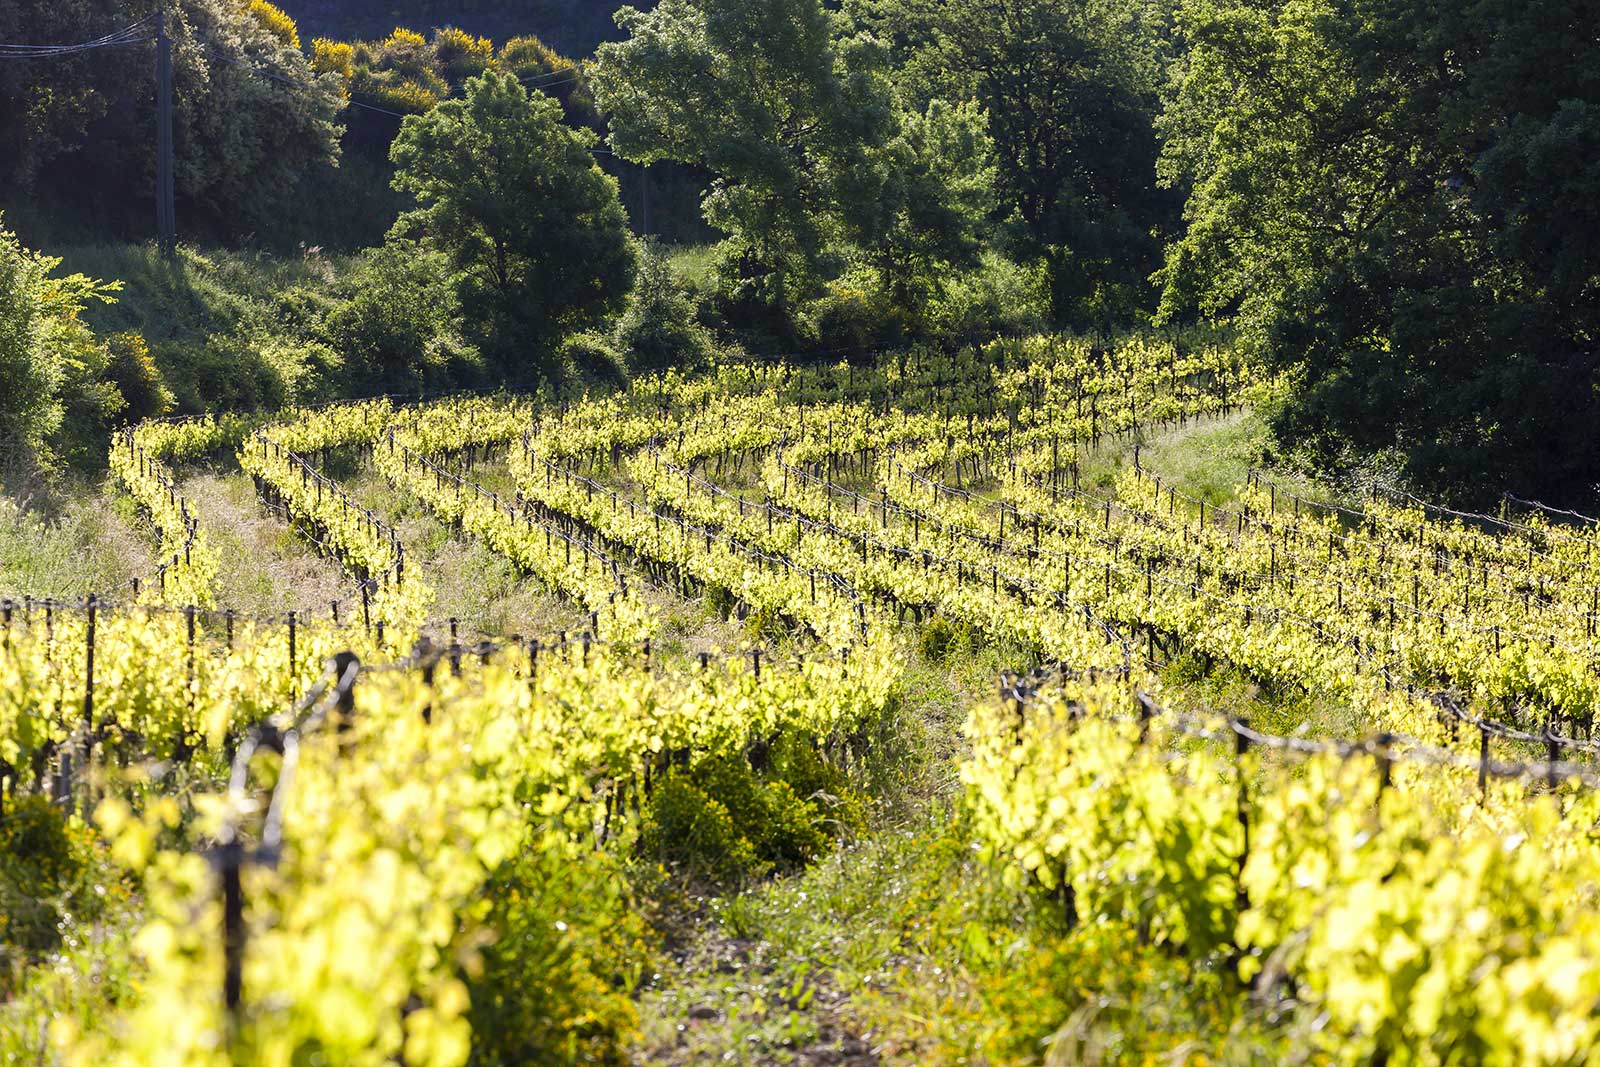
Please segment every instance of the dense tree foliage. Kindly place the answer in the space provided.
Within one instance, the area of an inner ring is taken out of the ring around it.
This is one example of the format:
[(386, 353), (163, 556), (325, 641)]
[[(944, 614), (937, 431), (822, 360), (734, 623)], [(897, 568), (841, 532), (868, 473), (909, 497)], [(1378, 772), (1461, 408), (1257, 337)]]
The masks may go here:
[[(265, 0), (184, 0), (166, 5), (168, 30), (173, 39), (176, 187), (184, 218), (232, 236), (273, 225), (289, 204), (302, 175), (337, 158), (339, 128), (334, 121), (342, 104), (337, 80), (319, 78), (309, 66), (292, 22)], [(68, 196), (115, 229), (149, 216), (153, 200), (156, 87), (152, 43), (142, 42), (58, 57), (7, 61), (0, 66), (0, 195), (12, 198), (42, 194)], [(155, 0), (20, 0), (0, 6), (0, 42), (58, 44), (95, 40), (155, 13)]]
[(538, 93), (531, 94), (513, 75), (490, 72), (467, 81), (464, 97), (443, 102), (426, 114), (408, 117), (392, 147), (396, 187), (416, 198), (419, 206), (400, 217), (393, 234), (398, 238), (414, 236), (445, 253), (458, 275), (458, 286), (465, 314), (509, 375), (522, 379), (551, 366), (546, 354), (563, 335), (585, 329), (619, 308), (632, 283), (634, 253), (614, 180), (602, 172), (591, 157), (594, 135), (562, 125), (560, 105)]
[(1125, 320), (1148, 301), (1146, 276), (1159, 264), (1161, 238), (1176, 220), (1177, 198), (1158, 189), (1153, 175), (1158, 146), (1152, 125), (1165, 72), (1167, 5), (1136, 0), (1110, 0), (1065, 4), (1050, 0), (852, 0), (845, 7), (857, 25), (891, 47), (901, 92), (917, 103), (939, 98), (975, 101), (985, 111), (996, 151), (998, 218), (1009, 225), (1009, 243), (1022, 257), (1040, 257), (1048, 269), (1053, 314), (1059, 322)]
[(61, 260), (26, 249), (12, 233), (0, 226), (0, 469), (0, 473), (56, 459), (82, 461), (110, 428), (164, 412), (172, 403), (150, 361), (148, 350), (139, 336), (123, 334), (102, 342), (86, 325), (82, 316), (91, 302), (111, 301), (119, 285), (97, 281), (80, 274), (58, 274)]
[(817, 0), (670, 0), (648, 13), (625, 8), (617, 17), (630, 39), (600, 48), (594, 88), (611, 121), (613, 146), (625, 157), (642, 163), (671, 160), (702, 165), (717, 176), (703, 202), (707, 221), (730, 236), (728, 254), (755, 300), (786, 316), (795, 285), (815, 272), (832, 224), (847, 206), (870, 145), (888, 138), (891, 107), (881, 84), (869, 74), (854, 73), (834, 39), (832, 20)]
[(1413, 0), (1266, 2), (1261, 0), (1188, 0), (1181, 12), (1188, 47), (1177, 97), (1164, 122), (1167, 179), (1193, 183), (1185, 234), (1173, 247), (1164, 276), (1169, 311), (1191, 307), (1232, 320), (1257, 349), (1294, 375), (1292, 391), (1275, 419), (1280, 438), (1322, 465), (1376, 453), (1433, 487), (1486, 495), (1503, 487), (1570, 498), (1600, 476), (1600, 441), (1592, 430), (1600, 405), (1600, 8), (1558, 0), (1487, 0), (1446, 8)]
[(913, 320), (938, 281), (937, 268), (975, 263), (978, 224), (986, 208), (992, 179), (990, 142), (981, 114), (968, 104), (926, 100), (907, 110), (894, 92), (887, 49), (816, 0), (669, 0), (647, 13), (625, 8), (617, 16), (629, 38), (600, 48), (593, 80), (597, 98), (610, 123), (611, 142), (622, 156), (642, 163), (670, 160), (697, 165), (715, 176), (702, 204), (706, 220), (725, 234), (723, 260), (735, 319), (767, 312), (773, 335), (788, 337), (794, 308), (853, 255), (864, 257)]

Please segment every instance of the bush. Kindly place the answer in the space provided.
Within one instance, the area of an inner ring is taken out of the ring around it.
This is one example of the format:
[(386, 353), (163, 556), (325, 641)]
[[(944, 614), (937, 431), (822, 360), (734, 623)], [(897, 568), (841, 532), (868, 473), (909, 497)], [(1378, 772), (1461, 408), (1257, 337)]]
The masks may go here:
[(444, 76), (453, 83), (458, 83), (487, 69), (494, 62), (494, 47), (487, 38), (477, 37), (452, 27), (435, 29), (432, 42), (435, 59)]
[(321, 333), (329, 345), (346, 356), (351, 388), (361, 392), (387, 391), (413, 392), (451, 384), (477, 363), (476, 353), (459, 337), (459, 303), (444, 256), (407, 242), (396, 242), (363, 252), (349, 281), (349, 297), (327, 313)]
[(54, 276), (62, 260), (29, 250), (0, 224), (0, 439), (21, 444), (29, 451), (46, 450), (71, 406), (79, 422), (87, 411), (100, 411), (116, 399), (97, 389), (105, 353), (82, 318), (91, 303), (108, 301), (120, 285), (100, 283), (82, 275)]
[(752, 842), (736, 826), (727, 807), (685, 775), (674, 774), (659, 782), (651, 799), (641, 833), (639, 847), (644, 856), (670, 864), (689, 876), (718, 884), (736, 883), (764, 872), (765, 866), (758, 860)]
[(112, 335), (106, 342), (107, 354), (105, 376), (116, 388), (125, 402), (119, 421), (123, 426), (167, 414), (174, 405), (173, 395), (166, 385), (143, 338), (135, 333), (123, 332)]
[(266, 0), (250, 0), (248, 7), (249, 14), (285, 47), (295, 49), (300, 49), (300, 40), (296, 23), (286, 12)]
[(804, 326), (820, 351), (842, 355), (864, 354), (898, 342), (904, 334), (904, 324), (881, 294), (870, 288), (845, 282), (833, 282), (823, 296), (807, 305), (803, 312)]
[(930, 303), (925, 315), (924, 329), (930, 340), (964, 343), (998, 333), (1044, 332), (1050, 325), (1048, 281), (1041, 267), (1020, 265), (997, 253), (985, 252), (977, 269), (958, 275), (947, 282)]
[(784, 781), (800, 799), (813, 805), (821, 817), (819, 825), (833, 838), (862, 831), (867, 827), (867, 804), (863, 793), (851, 784), (843, 770), (825, 761), (814, 738), (798, 732), (789, 732), (780, 736), (768, 753), (772, 772)]
[(573, 1063), (619, 1065), (628, 1062), (626, 1052), (637, 1025), (637, 1013), (630, 995), (642, 974), (651, 949), (647, 923), (631, 898), (628, 883), (609, 857), (552, 834), (504, 863), (487, 886), (483, 897), (492, 904), (486, 925), (494, 940), (482, 951), (481, 968), (469, 968), (470, 1020), (473, 1032), (472, 1062), (483, 1067), (519, 1064)]
[(762, 779), (752, 771), (747, 761), (738, 757), (724, 757), (704, 762), (694, 770), (694, 776), (708, 795), (725, 806), (735, 825), (764, 868), (790, 869), (801, 866), (826, 849), (827, 837), (820, 828), (821, 816), (816, 807), (798, 796), (792, 786), (780, 778)]
[(729, 619), (735, 607), (735, 597), (731, 590), (723, 586), (708, 583), (705, 587), (703, 598), (706, 609), (715, 617), (722, 620)]
[(865, 825), (866, 809), (859, 793), (851, 787), (842, 772), (825, 764), (812, 737), (800, 734), (783, 734), (769, 743), (758, 743), (753, 754), (765, 770), (759, 775), (742, 755), (703, 760), (687, 772), (675, 771), (661, 781), (646, 813), (639, 847), (647, 857), (673, 866), (692, 877), (718, 884), (735, 883), (776, 870), (797, 869), (824, 853), (831, 838)]
[(935, 616), (923, 627), (917, 638), (919, 656), (928, 661), (941, 662), (956, 654), (970, 653), (975, 645), (971, 629), (966, 623), (954, 624), (942, 616)]
[(312, 69), (318, 73), (337, 73), (347, 80), (352, 77), (354, 70), (354, 47), (348, 43), (335, 41), (324, 38), (313, 39), (312, 53), (310, 61)]
[(627, 384), (628, 376), (620, 356), (607, 338), (591, 331), (571, 335), (564, 339), (557, 350), (557, 360), (562, 377), (590, 382), (609, 388), (621, 388)]
[(639, 261), (633, 291), (613, 333), (613, 344), (625, 356), (629, 368), (636, 373), (694, 366), (705, 358), (710, 348), (710, 340), (705, 330), (697, 323), (694, 304), (685, 290), (678, 283), (668, 262), (654, 242), (641, 242)]
[(30, 796), (14, 800), (0, 819), (0, 941), (32, 958), (59, 945), (63, 902), (78, 885), (87, 866), (80, 844), (74, 841), (61, 811), (44, 797)]

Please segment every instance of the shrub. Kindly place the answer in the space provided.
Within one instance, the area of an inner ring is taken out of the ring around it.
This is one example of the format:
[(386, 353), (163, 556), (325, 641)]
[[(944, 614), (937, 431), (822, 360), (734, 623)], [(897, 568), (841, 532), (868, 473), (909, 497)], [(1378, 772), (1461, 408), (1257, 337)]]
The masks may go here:
[(571, 60), (560, 55), (535, 36), (519, 36), (508, 39), (500, 50), (498, 61), (501, 67), (520, 77), (571, 70), (575, 70), (576, 64)]
[(717, 618), (725, 620), (730, 617), (735, 605), (735, 599), (733, 593), (725, 587), (708, 583), (704, 590), (704, 602), (707, 609)]
[(696, 322), (694, 305), (685, 290), (679, 285), (667, 260), (652, 241), (641, 242), (639, 261), (632, 293), (612, 335), (616, 348), (624, 354), (628, 365), (635, 373), (689, 367), (704, 359), (711, 345), (705, 330)]
[(694, 777), (706, 794), (725, 806), (738, 831), (749, 843), (752, 851), (764, 868), (791, 868), (800, 866), (824, 850), (827, 839), (819, 827), (819, 814), (815, 807), (798, 797), (792, 787), (780, 778), (764, 780), (754, 773), (745, 759), (738, 757), (724, 757), (705, 761), (694, 769)]
[(772, 772), (784, 781), (800, 799), (813, 805), (820, 817), (819, 825), (831, 838), (862, 831), (867, 827), (867, 806), (863, 793), (851, 784), (843, 770), (825, 761), (814, 737), (792, 731), (781, 735), (768, 752)]
[(99, 411), (110, 398), (96, 395), (104, 353), (82, 317), (92, 302), (108, 302), (120, 285), (100, 283), (81, 275), (53, 276), (62, 260), (30, 251), (0, 224), (0, 439), (22, 443), (29, 450), (44, 449), (58, 430), (70, 406), (81, 423), (84, 411)]
[(286, 12), (265, 0), (250, 0), (248, 7), (249, 13), (260, 25), (274, 36), (287, 48), (300, 49), (300, 40), (296, 23)]
[(125, 402), (119, 416), (119, 423), (125, 425), (167, 414), (174, 405), (173, 395), (166, 385), (143, 338), (136, 333), (123, 332), (112, 335), (106, 341), (107, 357), (105, 376), (116, 388)]
[(788, 632), (788, 628), (781, 615), (776, 608), (768, 606), (751, 611), (745, 620), (745, 631), (751, 641), (759, 643), (772, 642), (779, 640)]
[(1042, 267), (1019, 265), (997, 253), (985, 251), (978, 268), (950, 279), (932, 299), (924, 314), (924, 328), (930, 339), (948, 342), (966, 342), (998, 332), (1007, 333), (1040, 332), (1047, 328), (1050, 320), (1047, 278)]
[(663, 779), (647, 811), (639, 846), (646, 856), (667, 863), (693, 877), (720, 884), (734, 883), (775, 870), (795, 869), (824, 853), (831, 837), (865, 825), (865, 804), (840, 771), (825, 764), (810, 736), (784, 734), (769, 743), (758, 743), (753, 754), (765, 770), (758, 774), (744, 756), (725, 756), (701, 761), (687, 772), (674, 772)]
[(917, 640), (918, 653), (923, 659), (936, 662), (943, 661), (955, 654), (970, 652), (974, 645), (972, 631), (966, 623), (954, 624), (942, 616), (935, 616), (921, 631)]
[(350, 384), (359, 391), (416, 391), (443, 385), (453, 379), (452, 365), (464, 360), (475, 363), (475, 356), (459, 338), (459, 305), (444, 256), (408, 243), (398, 242), (369, 250), (362, 255), (349, 279), (349, 297), (327, 312), (320, 331), (324, 340), (347, 358)]
[(502, 864), (483, 893), (492, 906), (485, 926), (493, 939), (481, 953), (481, 968), (469, 969), (473, 1039), (472, 1062), (483, 1067), (539, 1063), (625, 1064), (627, 1049), (638, 1022), (631, 995), (651, 951), (648, 926), (631, 897), (628, 883), (610, 857), (551, 835)]
[(487, 69), (494, 61), (494, 47), (487, 38), (475, 37), (461, 30), (451, 27), (435, 29), (432, 44), (435, 59), (444, 76), (451, 81), (458, 83)]
[(627, 383), (628, 377), (621, 357), (608, 338), (591, 330), (567, 336), (557, 348), (557, 360), (562, 378), (574, 378), (591, 382), (607, 388), (620, 388)]
[(436, 84), (426, 84), (414, 78), (396, 78), (364, 71), (356, 79), (355, 90), (376, 101), (382, 106), (397, 111), (420, 114), (427, 112), (448, 92), (448, 87), (441, 87)]
[(887, 298), (870, 272), (858, 269), (837, 280), (828, 283), (822, 295), (801, 308), (802, 328), (820, 351), (842, 355), (863, 354), (901, 343), (908, 331), (907, 315)]
[(426, 50), (427, 43), (422, 34), (403, 27), (396, 27), (388, 38), (380, 44), (380, 48), (393, 57), (414, 56)]
[(335, 349), (320, 341), (281, 337), (271, 337), (252, 344), (272, 379), (278, 403), (301, 404), (331, 400), (339, 395), (345, 375), (344, 359)]
[(355, 47), (349, 43), (334, 41), (324, 38), (316, 38), (312, 43), (311, 67), (318, 73), (338, 73), (348, 81), (354, 73)]
[(82, 852), (74, 841), (61, 811), (43, 796), (27, 796), (14, 801), (0, 818), (0, 941), (32, 957), (50, 950), (60, 942), (61, 900), (73, 890), (87, 867)]
[(719, 884), (736, 883), (765, 871), (750, 840), (737, 827), (727, 807), (684, 774), (667, 776), (656, 787), (642, 828), (639, 847), (643, 855), (672, 865), (690, 876)]

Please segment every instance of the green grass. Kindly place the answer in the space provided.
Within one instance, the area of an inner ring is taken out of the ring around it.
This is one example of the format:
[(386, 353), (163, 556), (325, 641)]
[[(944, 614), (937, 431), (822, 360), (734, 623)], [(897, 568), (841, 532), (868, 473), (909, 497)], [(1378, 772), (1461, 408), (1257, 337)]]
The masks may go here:
[(673, 245), (663, 249), (669, 267), (680, 284), (685, 284), (697, 289), (709, 288), (718, 258), (718, 245), (714, 243)]
[(642, 993), (643, 1040), (636, 1062), (669, 1065), (721, 1062), (742, 1064), (1197, 1063), (1203, 1050), (1213, 1062), (1244, 1065), (1283, 1063), (1291, 1024), (1250, 1008), (1247, 994), (1219, 959), (1194, 963), (1140, 939), (1137, 930), (1104, 922), (1068, 929), (1052, 900), (1005, 879), (973, 849), (958, 807), (942, 801), (926, 807), (920, 819), (842, 848), (804, 873), (706, 904), (703, 923), (672, 965), (654, 976)]
[(87, 318), (98, 334), (133, 331), (144, 336), (165, 379), (184, 411), (247, 409), (322, 398), (329, 384), (318, 368), (338, 362), (334, 354), (306, 340), (304, 326), (328, 298), (337, 278), (349, 266), (345, 260), (313, 252), (283, 257), (260, 251), (197, 250), (184, 245), (175, 263), (164, 262), (151, 244), (94, 244), (57, 248), (65, 269), (124, 284), (114, 304), (93, 306)]
[(85, 487), (62, 494), (62, 500), (45, 502), (49, 511), (35, 510), (8, 496), (0, 496), (0, 596), (78, 599), (93, 591), (108, 589), (134, 577), (142, 577), (154, 570), (150, 543), (142, 531), (130, 500), (106, 486), (91, 488)]
[(220, 560), (216, 588), (218, 602), (243, 611), (272, 614), (294, 609), (323, 613), (333, 599), (349, 595), (355, 586), (346, 579), (336, 561), (321, 556), (279, 517), (265, 512), (258, 501), (252, 481), (239, 470), (222, 468), (194, 472), (183, 481), (183, 491), (199, 515), (206, 535)]
[(543, 638), (560, 631), (575, 633), (588, 628), (586, 612), (546, 592), (536, 580), (519, 575), (511, 561), (470, 536), (459, 534), (435, 518), (413, 495), (395, 490), (370, 469), (349, 476), (344, 487), (364, 506), (373, 509), (396, 528), (406, 546), (408, 567), (434, 589), (435, 597), (428, 624), (435, 637), (448, 636), (448, 619), (456, 618), (459, 636), (467, 642), (482, 634), (519, 633)]

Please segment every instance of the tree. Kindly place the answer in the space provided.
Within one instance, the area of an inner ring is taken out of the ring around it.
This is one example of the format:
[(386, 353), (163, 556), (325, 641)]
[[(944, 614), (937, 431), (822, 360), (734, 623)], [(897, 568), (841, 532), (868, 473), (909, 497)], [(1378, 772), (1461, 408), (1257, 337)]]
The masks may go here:
[(988, 135), (984, 113), (972, 102), (956, 105), (933, 99), (924, 112), (906, 111), (896, 115), (897, 133), (874, 155), (877, 165), (876, 196), (866, 198), (850, 217), (852, 232), (892, 302), (917, 326), (929, 300), (942, 290), (943, 279), (952, 271), (974, 267), (982, 248), (981, 224), (993, 206), (995, 175), (993, 142)]
[(117, 334), (108, 345), (99, 341), (82, 319), (91, 302), (111, 302), (121, 283), (103, 283), (79, 274), (56, 276), (61, 260), (29, 250), (0, 224), (0, 454), (25, 466), (48, 465), (62, 459), (83, 465), (102, 458), (105, 433), (126, 422), (166, 412), (172, 401), (140, 338)]
[(596, 140), (592, 133), (563, 126), (560, 104), (540, 94), (530, 94), (514, 76), (491, 71), (467, 81), (464, 98), (443, 102), (424, 115), (407, 116), (391, 149), (396, 188), (415, 197), (419, 206), (401, 216), (391, 234), (397, 240), (414, 234), (447, 254), (456, 272), (465, 317), (505, 372), (518, 379), (553, 370), (550, 354), (561, 336), (587, 328), (619, 308), (632, 283), (634, 254), (614, 179), (602, 173), (589, 153)]
[(638, 164), (669, 160), (701, 166), (716, 176), (702, 203), (706, 220), (729, 236), (723, 251), (752, 301), (773, 311), (779, 329), (785, 329), (791, 303), (817, 275), (823, 252), (843, 210), (878, 192), (870, 180), (870, 152), (892, 135), (893, 101), (873, 62), (860, 59), (861, 43), (836, 39), (837, 24), (819, 0), (665, 0), (651, 12), (622, 8), (616, 17), (629, 39), (600, 46), (593, 78), (596, 99), (611, 121), (611, 143), (620, 155)]
[(846, 8), (855, 24), (889, 47), (900, 90), (913, 110), (939, 99), (976, 101), (986, 112), (997, 165), (996, 196), (1002, 220), (1012, 224), (1014, 251), (1025, 258), (1042, 258), (1049, 271), (1054, 318), (1061, 323), (1129, 316), (1148, 299), (1147, 277), (1160, 263), (1160, 235), (1177, 221), (1177, 198), (1157, 187), (1155, 167), (1159, 147), (1153, 128), (1167, 62), (1164, 4), (1139, 0), (1101, 0), (1070, 4), (1052, 0), (848, 0)]
[(1194, 185), (1185, 210), (1188, 225), (1161, 274), (1168, 316), (1194, 309), (1232, 322), (1261, 357), (1290, 374), (1295, 391), (1272, 415), (1280, 443), (1327, 467), (1366, 457), (1388, 457), (1421, 486), (1491, 502), (1502, 489), (1569, 499), (1585, 497), (1600, 465), (1600, 440), (1591, 432), (1600, 408), (1600, 123), (1595, 71), (1600, 69), (1600, 9), (1553, 0), (1490, 0), (1444, 8), (1417, 0), (1281, 3), (1274, 0), (1187, 0), (1180, 23), (1190, 48), (1173, 104), (1164, 118), (1166, 179)]
[[(265, 0), (184, 0), (166, 5), (168, 31), (173, 40), (176, 189), (189, 232), (198, 224), (233, 236), (275, 226), (304, 174), (337, 160), (342, 86), (337, 78), (317, 76), (300, 50), (294, 22)], [(43, 189), (84, 209), (98, 224), (147, 234), (155, 171), (153, 147), (156, 97), (151, 43), (141, 42), (57, 57), (0, 63), (0, 189), (14, 195), (34, 195)], [(0, 6), (0, 41), (49, 44), (90, 41), (154, 15), (156, 0), (21, 0)]]

